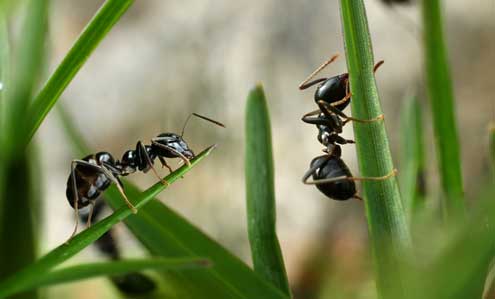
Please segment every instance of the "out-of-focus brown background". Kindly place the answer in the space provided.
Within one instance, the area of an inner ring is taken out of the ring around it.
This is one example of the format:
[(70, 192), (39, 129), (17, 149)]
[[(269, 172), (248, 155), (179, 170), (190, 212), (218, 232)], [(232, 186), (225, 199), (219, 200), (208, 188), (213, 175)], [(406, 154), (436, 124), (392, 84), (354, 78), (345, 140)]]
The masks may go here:
[[(244, 107), (247, 93), (258, 81), (263, 83), (269, 101), (274, 148), (279, 236), (291, 282), (300, 298), (312, 298), (312, 288), (318, 284), (312, 264), (331, 266), (326, 271), (337, 273), (326, 285), (329, 293), (338, 281), (340, 290), (350, 288), (348, 295), (356, 295), (345, 282), (369, 280), (369, 276), (361, 274), (370, 265), (363, 203), (356, 201), (338, 202), (327, 199), (313, 187), (302, 184), (300, 180), (313, 157), (320, 154), (322, 146), (316, 141), (316, 129), (299, 121), (301, 116), (315, 107), (313, 100), (314, 88), (303, 92), (297, 89), (298, 84), (335, 51), (344, 54), (338, 1), (261, 0), (257, 1), (194, 0), (190, 1), (141, 0), (136, 2), (100, 45), (63, 94), (61, 101), (86, 139), (95, 151), (107, 150), (119, 158), (125, 150), (133, 148), (138, 140), (146, 142), (161, 132), (179, 132), (186, 117), (193, 111), (226, 123), (226, 130), (198, 120), (190, 121), (185, 138), (196, 152), (215, 142), (220, 146), (205, 162), (159, 197), (250, 264), (250, 256), (246, 231), (244, 192)], [(487, 125), (495, 116), (495, 83), (493, 75), (495, 67), (495, 0), (450, 0), (443, 2), (449, 53), (456, 96), (466, 193), (473, 198), (487, 174)], [(385, 64), (376, 75), (396, 163), (399, 156), (399, 111), (408, 96), (418, 94), (424, 101), (421, 32), (418, 4), (388, 9), (378, 1), (366, 1), (375, 59), (385, 59)], [(43, 252), (66, 240), (74, 227), (73, 212), (65, 198), (65, 187), (71, 160), (75, 158), (56, 112), (50, 114), (36, 137), (41, 145), (46, 204)], [(50, 74), (65, 55), (75, 39), (103, 1), (52, 1), (50, 21)], [(75, 296), (74, 288), (84, 289), (79, 298), (101, 298), (110, 294), (104, 280), (93, 280), (82, 284), (52, 288), (52, 294)], [(438, 195), (438, 183), (428, 105), (424, 100), (429, 169), (428, 184), (432, 197)], [(138, 255), (140, 250), (123, 227), (118, 227), (119, 239), (129, 256)], [(358, 173), (354, 147), (344, 146), (344, 159), (354, 174)], [(157, 181), (154, 175), (138, 173), (129, 178), (144, 188)], [(344, 55), (322, 74), (329, 76), (346, 71)], [(78, 259), (95, 259), (95, 253), (87, 249)], [(345, 137), (352, 138), (352, 129), (349, 125), (344, 132)], [(320, 251), (325, 253), (325, 258), (317, 257)]]

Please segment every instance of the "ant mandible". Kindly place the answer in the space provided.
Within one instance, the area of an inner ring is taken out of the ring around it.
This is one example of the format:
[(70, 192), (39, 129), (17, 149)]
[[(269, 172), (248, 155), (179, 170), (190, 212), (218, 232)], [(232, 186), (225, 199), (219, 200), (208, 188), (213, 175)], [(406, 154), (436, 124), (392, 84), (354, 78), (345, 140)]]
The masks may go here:
[(139, 140), (135, 149), (126, 151), (122, 157), (121, 161), (115, 160), (111, 154), (107, 152), (99, 152), (95, 154), (91, 154), (79, 160), (73, 160), (71, 163), (71, 171), (67, 183), (66, 196), (71, 206), (75, 209), (76, 223), (71, 239), (77, 231), (78, 225), (78, 209), (90, 205), (90, 212), (88, 218), (88, 226), (91, 225), (92, 210), (94, 209), (95, 200), (99, 197), (100, 193), (107, 189), (113, 183), (116, 185), (126, 204), (131, 209), (132, 213), (137, 213), (137, 210), (128, 199), (124, 191), (123, 185), (118, 176), (126, 176), (137, 171), (142, 171), (145, 173), (151, 169), (164, 185), (168, 185), (168, 182), (161, 178), (153, 165), (155, 159), (158, 158), (162, 165), (172, 172), (172, 168), (167, 164), (165, 158), (181, 158), (186, 164), (190, 165), (190, 159), (195, 157), (194, 153), (189, 147), (183, 138), (185, 129), (191, 117), (194, 116), (213, 123), (221, 127), (225, 127), (222, 123), (193, 112), (186, 120), (182, 129), (181, 135), (173, 133), (163, 133), (152, 139), (150, 145), (145, 145)]

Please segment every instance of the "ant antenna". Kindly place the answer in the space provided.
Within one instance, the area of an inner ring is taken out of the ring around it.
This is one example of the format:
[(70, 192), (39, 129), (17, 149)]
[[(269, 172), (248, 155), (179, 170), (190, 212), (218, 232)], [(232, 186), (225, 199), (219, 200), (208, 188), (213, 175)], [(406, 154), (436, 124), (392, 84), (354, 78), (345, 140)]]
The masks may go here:
[(187, 125), (189, 121), (192, 116), (196, 116), (197, 117), (215, 124), (221, 127), (225, 128), (225, 125), (219, 122), (209, 118), (196, 113), (191, 113), (187, 118), (183, 126), (180, 137), (183, 137)]
[(328, 65), (333, 62), (338, 58), (339, 54), (334, 54), (331, 58), (326, 61), (319, 67), (314, 71), (299, 85), (299, 89), (302, 90), (307, 88), (319, 82), (326, 80), (326, 78), (324, 79), (319, 79), (309, 83), (308, 82)]

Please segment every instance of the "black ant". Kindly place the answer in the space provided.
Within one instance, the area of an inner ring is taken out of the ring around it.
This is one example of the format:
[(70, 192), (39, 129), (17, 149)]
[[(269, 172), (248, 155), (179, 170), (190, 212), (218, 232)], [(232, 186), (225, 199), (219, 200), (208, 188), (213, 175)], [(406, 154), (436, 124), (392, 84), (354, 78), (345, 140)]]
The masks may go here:
[(137, 213), (137, 210), (128, 199), (123, 189), (123, 185), (118, 176), (126, 176), (139, 170), (145, 173), (151, 169), (164, 185), (168, 185), (168, 183), (160, 177), (153, 165), (155, 159), (158, 158), (162, 165), (172, 172), (172, 168), (166, 163), (165, 158), (181, 158), (186, 164), (190, 165), (190, 159), (195, 157), (194, 153), (188, 146), (183, 137), (185, 129), (189, 120), (193, 116), (206, 120), (222, 127), (226, 127), (221, 123), (196, 113), (192, 113), (186, 120), (182, 129), (181, 135), (173, 133), (163, 133), (159, 135), (151, 140), (151, 145), (145, 145), (139, 140), (135, 149), (126, 151), (120, 161), (114, 159), (110, 153), (106, 152), (100, 152), (89, 155), (80, 160), (73, 160), (71, 163), (71, 171), (67, 183), (66, 195), (70, 205), (74, 208), (76, 216), (76, 223), (74, 231), (70, 238), (77, 232), (78, 224), (78, 209), (90, 205), (90, 212), (88, 218), (88, 227), (91, 223), (92, 210), (94, 209), (95, 200), (99, 197), (100, 193), (107, 189), (114, 182), (126, 203), (133, 213)]
[[(361, 178), (353, 177), (349, 169), (345, 163), (341, 158), (341, 149), (339, 145), (347, 144), (356, 142), (344, 138), (339, 135), (342, 131), (343, 126), (350, 121), (354, 121), (364, 123), (369, 123), (384, 119), (383, 114), (371, 120), (363, 120), (350, 117), (341, 111), (346, 108), (351, 98), (351, 94), (349, 91), (349, 77), (348, 73), (341, 74), (330, 78), (321, 78), (308, 82), (325, 67), (337, 59), (338, 55), (334, 55), (313, 72), (311, 75), (300, 84), (299, 89), (303, 90), (318, 83), (323, 82), (318, 86), (314, 97), (319, 109), (308, 113), (303, 116), (302, 120), (307, 123), (316, 125), (319, 131), (318, 136), (318, 141), (326, 147), (324, 150), (327, 154), (314, 158), (310, 164), (310, 168), (303, 177), (303, 183), (308, 184), (315, 184), (318, 189), (328, 197), (338, 200), (347, 200), (351, 198), (356, 198), (361, 199), (357, 194), (354, 181), (361, 180), (383, 180), (395, 175), (395, 170), (388, 174), (382, 177), (377, 177)], [(384, 63), (380, 60), (374, 67), (374, 73)], [(313, 176), (313, 181), (308, 182), (309, 176)]]
[[(345, 163), (341, 158), (341, 149), (339, 145), (333, 144), (327, 154), (319, 156), (313, 159), (310, 164), (310, 168), (304, 175), (302, 179), (303, 183), (306, 184), (316, 185), (319, 190), (328, 197), (333, 199), (342, 201), (354, 198), (361, 200), (363, 199), (357, 195), (355, 181), (372, 180), (378, 181), (387, 179), (397, 174), (395, 169), (390, 173), (384, 176), (378, 177), (353, 177), (349, 169)], [(313, 180), (308, 182), (309, 176), (312, 176)]]

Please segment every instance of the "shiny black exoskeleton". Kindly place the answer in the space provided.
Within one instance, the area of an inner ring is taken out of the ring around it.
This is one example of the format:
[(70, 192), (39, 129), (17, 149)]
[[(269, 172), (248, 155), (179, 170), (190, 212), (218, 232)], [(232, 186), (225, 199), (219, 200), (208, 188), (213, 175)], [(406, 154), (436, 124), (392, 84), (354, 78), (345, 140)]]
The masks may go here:
[[(323, 111), (322, 103), (329, 104), (342, 112), (350, 103), (351, 97), (349, 90), (349, 74), (347, 73), (340, 74), (329, 78), (321, 78), (311, 81), (310, 80), (323, 69), (338, 58), (337, 53), (318, 68), (305, 80), (300, 84), (299, 89), (302, 90), (306, 89), (316, 84), (318, 85), (314, 95), (314, 99), (318, 106)], [(375, 72), (383, 63), (383, 61), (379, 61), (374, 67), (373, 71)]]
[(123, 155), (118, 167), (121, 171), (121, 175), (127, 175), (136, 172), (137, 170), (146, 172), (152, 169), (155, 159), (158, 158), (163, 166), (172, 171), (166, 162), (165, 158), (180, 158), (188, 164), (189, 160), (195, 157), (193, 152), (181, 136), (174, 133), (162, 133), (151, 140), (151, 145), (143, 145), (141, 141), (138, 142), (135, 149), (126, 151)]
[(354, 143), (354, 140), (349, 140), (339, 136), (346, 121), (343, 121), (339, 115), (335, 114), (325, 114), (321, 112), (316, 117), (306, 114), (302, 119), (305, 123), (314, 124), (318, 129), (318, 133), (317, 138), (319, 142), (327, 148), (334, 144), (343, 144)]
[[(299, 89), (303, 90), (319, 83), (314, 96), (314, 99), (319, 109), (308, 113), (303, 116), (302, 120), (307, 123), (316, 125), (318, 129), (318, 141), (328, 148), (331, 144), (335, 143), (342, 144), (352, 143), (354, 142), (343, 138), (337, 135), (341, 133), (343, 126), (350, 120), (361, 122), (368, 122), (377, 120), (361, 120), (350, 117), (342, 112), (350, 102), (351, 96), (349, 89), (349, 77), (348, 73), (342, 74), (328, 78), (322, 78), (311, 81), (310, 80), (325, 67), (337, 59), (338, 55), (334, 55), (313, 72), (309, 77), (300, 84)], [(380, 61), (374, 66), (374, 73), (384, 61)]]
[[(319, 156), (313, 159), (310, 164), (310, 168), (303, 177), (303, 182), (307, 184), (315, 184), (320, 191), (328, 197), (337, 200), (347, 200), (353, 198), (361, 198), (357, 195), (355, 182), (351, 179), (352, 175), (349, 169), (345, 163), (341, 158), (341, 148), (337, 145), (333, 145), (331, 152), (325, 155)], [(312, 176), (313, 180), (312, 182), (308, 182), (309, 176)]]
[[(76, 225), (73, 235), (77, 230), (78, 209), (91, 205), (92, 210), (94, 208), (94, 204), (100, 193), (109, 187), (111, 183), (115, 183), (124, 200), (133, 213), (138, 212), (132, 204), (127, 198), (123, 189), (123, 186), (119, 179), (119, 176), (126, 176), (137, 171), (147, 172), (151, 169), (154, 173), (164, 184), (168, 184), (165, 180), (161, 179), (153, 165), (154, 160), (158, 158), (162, 165), (168, 168), (171, 173), (173, 169), (167, 164), (165, 158), (181, 158), (186, 164), (190, 165), (190, 159), (196, 157), (183, 138), (184, 131), (191, 116), (195, 116), (214, 123), (220, 126), (225, 127), (221, 123), (195, 113), (192, 113), (187, 119), (182, 129), (181, 135), (173, 133), (163, 133), (152, 139), (150, 145), (145, 145), (139, 140), (135, 149), (126, 151), (119, 162), (114, 159), (111, 154), (105, 152), (101, 152), (87, 156), (81, 160), (73, 160), (71, 164), (71, 171), (67, 183), (66, 196), (71, 206), (75, 209), (76, 217)], [(88, 223), (90, 223), (91, 215), (88, 219)]]
[(99, 153), (89, 155), (80, 160), (74, 160), (72, 164), (72, 169), (67, 182), (66, 196), (70, 204), (73, 208), (82, 208), (87, 206), (99, 197), (100, 193), (108, 188), (113, 181), (121, 186), (123, 186), (117, 177), (121, 174), (115, 161), (111, 154), (107, 152), (97, 152)]

